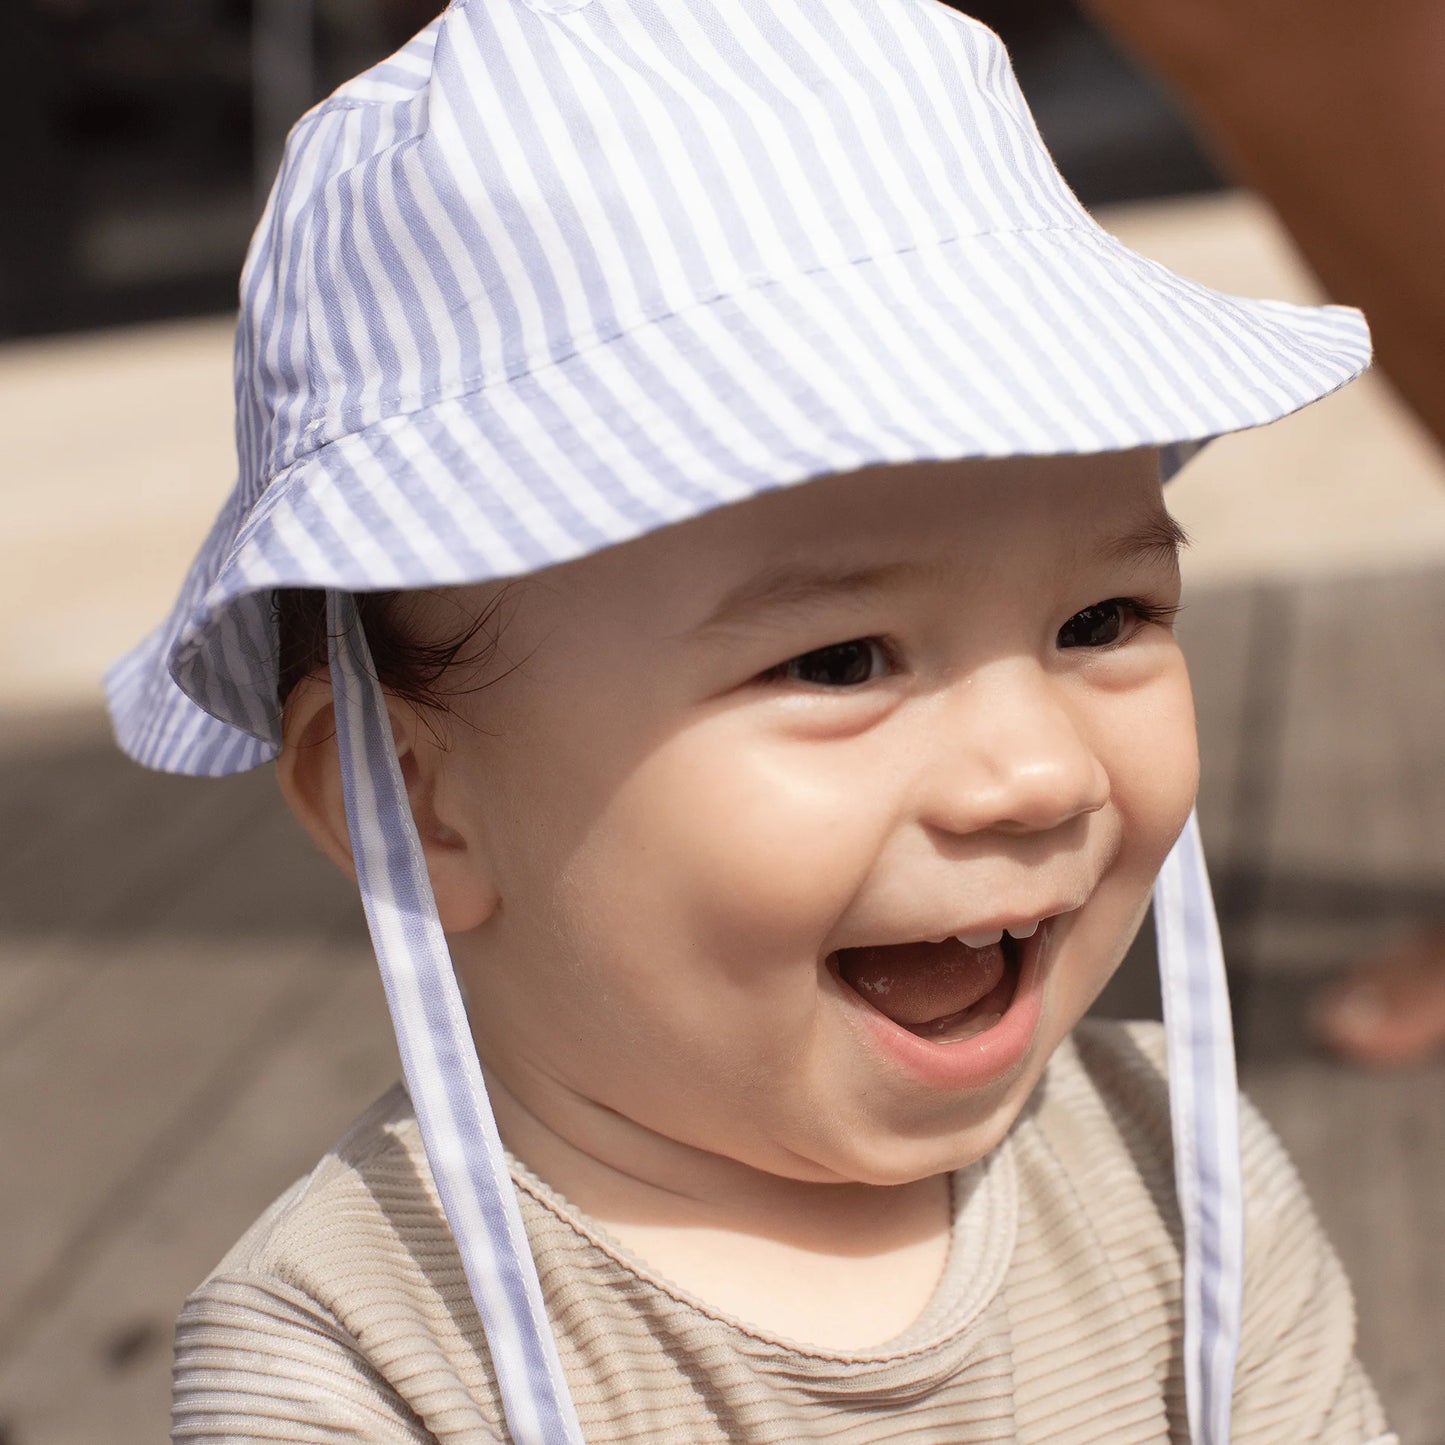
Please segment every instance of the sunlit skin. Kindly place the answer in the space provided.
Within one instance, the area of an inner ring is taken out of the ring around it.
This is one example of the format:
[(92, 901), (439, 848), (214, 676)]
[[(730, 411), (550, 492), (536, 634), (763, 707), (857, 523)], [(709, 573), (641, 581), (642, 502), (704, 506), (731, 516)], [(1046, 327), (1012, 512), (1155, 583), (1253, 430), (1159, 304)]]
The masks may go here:
[[(1005, 1137), (1054, 1051), (1119, 964), (1196, 791), (1196, 751), (1187, 673), (1168, 622), (1180, 585), (1152, 451), (1097, 456), (879, 467), (763, 496), (511, 585), (497, 614), (503, 628), (487, 686), (452, 698), (452, 716), (423, 724), (405, 703), (392, 708), (415, 814), (504, 1139), (532, 1168), (665, 1273), (715, 1304), (793, 1335), (859, 1348), (903, 1329), (926, 1301), (947, 1250), (948, 1172), (983, 1158)], [(859, 1025), (860, 1001), (828, 963), (839, 949), (917, 941), (1039, 917), (1039, 1022), (1018, 1060), (982, 1087), (948, 1088), (902, 1064)], [(333, 755), (304, 745), (326, 733), (324, 680), (314, 681), (289, 708), (282, 786), (323, 847), (346, 862)], [(486, 586), (421, 598), (411, 625), (442, 635), (496, 598)]]

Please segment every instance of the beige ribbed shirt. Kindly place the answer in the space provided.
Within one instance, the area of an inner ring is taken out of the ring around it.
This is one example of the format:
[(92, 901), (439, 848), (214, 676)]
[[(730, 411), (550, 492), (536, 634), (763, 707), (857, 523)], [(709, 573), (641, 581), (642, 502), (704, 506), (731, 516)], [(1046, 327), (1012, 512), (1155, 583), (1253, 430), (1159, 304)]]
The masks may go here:
[[(771, 1337), (675, 1289), (522, 1167), (513, 1176), (587, 1442), (674, 1442), (678, 1445), (778, 1445), (801, 1441), (1140, 1445), (1187, 1440), (1180, 1369), (1180, 1256), (1160, 1034), (1153, 1026), (1086, 1023), (1059, 1053), (1004, 1145), (954, 1178), (955, 1221), (948, 1263), (930, 1306), (906, 1332), (879, 1349), (844, 1354)], [(455, 1445), (507, 1440), (484, 1340), (431, 1181), (408, 1100), (399, 1088), (381, 1099), (316, 1167), (264, 1215), (187, 1303), (178, 1323), (173, 1438), (186, 1441), (433, 1442)], [(1253, 1111), (1245, 1111), (1243, 1145), (1248, 1197), (1246, 1295), (1233, 1441), (1268, 1445), (1387, 1440), (1380, 1408), (1355, 1358), (1350, 1290), (1279, 1145)]]

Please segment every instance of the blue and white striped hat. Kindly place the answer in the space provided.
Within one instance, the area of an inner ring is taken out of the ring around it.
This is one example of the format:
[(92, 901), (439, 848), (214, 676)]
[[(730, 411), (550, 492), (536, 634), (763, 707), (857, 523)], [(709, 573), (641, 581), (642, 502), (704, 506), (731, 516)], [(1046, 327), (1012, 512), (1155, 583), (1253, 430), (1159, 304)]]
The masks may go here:
[[(1367, 364), (1369, 339), (1358, 312), (1229, 298), (1171, 274), (1116, 243), (1079, 206), (1047, 156), (994, 34), (930, 0), (460, 0), (399, 53), (345, 86), (297, 123), (245, 268), (236, 354), (239, 478), (167, 622), (110, 674), (111, 707), (121, 746), (146, 765), (209, 776), (247, 769), (274, 757), (280, 738), (273, 589), (305, 586), (330, 592), (332, 671), (357, 870), (428, 1155), (485, 1325), (515, 1441), (580, 1441), (405, 803), (384, 712), (350, 593), (476, 582), (538, 570), (775, 487), (876, 463), (1159, 447), (1175, 458), (1210, 436), (1274, 420), (1344, 384)], [(1192, 823), (1162, 874), (1158, 899), (1180, 1195), (1186, 1230), (1186, 1375), (1193, 1439), (1225, 1442), (1239, 1306), (1240, 1206), (1229, 1022), (1208, 889)]]

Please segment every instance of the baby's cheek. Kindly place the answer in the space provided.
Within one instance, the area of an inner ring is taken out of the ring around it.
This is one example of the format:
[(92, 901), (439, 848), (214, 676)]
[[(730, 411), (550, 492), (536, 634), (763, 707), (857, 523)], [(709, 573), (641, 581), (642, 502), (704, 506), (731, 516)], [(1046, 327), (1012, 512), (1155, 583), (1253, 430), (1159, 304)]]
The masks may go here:
[(1198, 795), (1199, 762), (1193, 712), (1189, 710), (1175, 715), (1161, 731), (1155, 747), (1141, 752), (1132, 762), (1127, 800), (1142, 847), (1157, 855), (1156, 868), (1183, 827)]
[(810, 956), (854, 895), (876, 857), (882, 835), (877, 790), (866, 787), (841, 757), (799, 756), (803, 749), (776, 747), (720, 748), (678, 748), (655, 758), (631, 778), (609, 813), (621, 850), (639, 853), (658, 891), (657, 906), (663, 911), (679, 910), (681, 922), (727, 966), (760, 956), (792, 955), (802, 947)]
[(1183, 660), (1176, 650), (1148, 687), (1120, 695), (1102, 715), (1094, 744), (1110, 775), (1111, 797), (1122, 818), (1124, 845), (1130, 860), (1152, 876), (1185, 822), (1198, 792), (1199, 762), (1193, 704)]

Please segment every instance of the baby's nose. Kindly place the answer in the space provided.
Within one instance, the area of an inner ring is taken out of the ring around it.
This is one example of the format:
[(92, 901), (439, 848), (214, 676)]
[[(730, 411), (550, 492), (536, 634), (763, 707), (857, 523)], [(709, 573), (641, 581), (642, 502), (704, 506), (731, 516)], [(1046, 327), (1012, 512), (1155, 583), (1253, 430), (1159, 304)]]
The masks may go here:
[(941, 830), (961, 834), (993, 829), (1021, 833), (1046, 831), (1104, 807), (1110, 796), (1110, 776), (1091, 741), (1077, 702), (1062, 684), (1032, 665), (1019, 665), (981, 685), (962, 687), (962, 696), (940, 711), (932, 764), (926, 784), (926, 821)]

